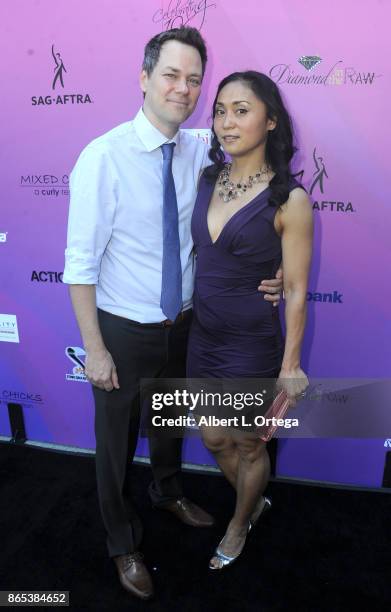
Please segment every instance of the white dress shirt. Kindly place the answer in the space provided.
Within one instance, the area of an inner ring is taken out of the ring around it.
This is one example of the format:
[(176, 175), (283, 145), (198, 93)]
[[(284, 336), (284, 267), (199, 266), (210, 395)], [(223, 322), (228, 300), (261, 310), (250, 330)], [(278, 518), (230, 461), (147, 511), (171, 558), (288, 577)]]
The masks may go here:
[(157, 322), (167, 319), (160, 307), (163, 241), (162, 222), (163, 195), (162, 172), (163, 159), (161, 145), (167, 142), (176, 142), (172, 166), (178, 205), (180, 246), (181, 252), (183, 309), (191, 307), (194, 273), (190, 225), (200, 171), (211, 163), (207, 156), (208, 145), (180, 129), (173, 138), (169, 139), (153, 126), (140, 109), (134, 120), (121, 124), (93, 141), (85, 147), (70, 175), (70, 202), (63, 283), (96, 285), (97, 306), (101, 309), (143, 323)]

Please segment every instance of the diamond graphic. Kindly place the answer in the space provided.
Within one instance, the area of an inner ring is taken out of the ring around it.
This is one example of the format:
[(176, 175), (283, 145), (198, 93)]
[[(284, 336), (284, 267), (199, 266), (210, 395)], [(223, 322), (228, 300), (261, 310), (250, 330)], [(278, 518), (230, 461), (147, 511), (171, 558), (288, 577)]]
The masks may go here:
[(322, 60), (319, 56), (301, 56), (298, 61), (305, 67), (308, 71), (311, 70), (319, 64)]

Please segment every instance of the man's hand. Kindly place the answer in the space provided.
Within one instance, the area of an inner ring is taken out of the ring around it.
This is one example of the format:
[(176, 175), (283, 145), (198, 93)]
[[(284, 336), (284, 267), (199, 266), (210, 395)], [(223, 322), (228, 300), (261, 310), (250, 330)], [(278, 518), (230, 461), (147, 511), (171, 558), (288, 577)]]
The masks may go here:
[(85, 374), (89, 381), (95, 386), (108, 392), (113, 390), (113, 388), (120, 389), (116, 368), (110, 353), (106, 349), (96, 352), (87, 352), (85, 363)]
[(264, 299), (272, 302), (274, 307), (278, 306), (280, 302), (281, 297), (281, 293), (283, 286), (283, 272), (281, 266), (277, 271), (275, 279), (263, 280), (258, 288), (259, 291), (265, 292)]

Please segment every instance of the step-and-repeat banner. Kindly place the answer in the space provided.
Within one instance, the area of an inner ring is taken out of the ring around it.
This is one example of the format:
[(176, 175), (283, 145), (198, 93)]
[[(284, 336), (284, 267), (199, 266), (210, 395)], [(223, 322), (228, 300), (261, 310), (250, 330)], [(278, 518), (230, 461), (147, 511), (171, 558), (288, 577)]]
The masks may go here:
[[(209, 60), (198, 108), (184, 127), (207, 139), (212, 103), (218, 82), (232, 71), (254, 69), (268, 74), (280, 87), (293, 118), (299, 149), (295, 166), (312, 198), (315, 221), (315, 250), (308, 295), (308, 315), (303, 364), (310, 375), (320, 377), (387, 378), (390, 370), (390, 284), (388, 278), (391, 217), (389, 198), (390, 86), (390, 4), (365, 0), (334, 0), (311, 2), (304, 0), (247, 0), (238, 3), (233, 0), (82, 0), (3, 0), (0, 9), (1, 116), (0, 313), (0, 435), (9, 436), (8, 403), (22, 403), (28, 439), (87, 448), (95, 448), (92, 392), (82, 373), (84, 353), (66, 286), (62, 282), (69, 196), (68, 176), (81, 150), (90, 140), (134, 116), (143, 102), (138, 80), (145, 42), (159, 31), (185, 24), (199, 28), (208, 43)], [(373, 439), (291, 439), (278, 441), (277, 475), (284, 476), (381, 487), (386, 454), (391, 443), (386, 437)], [(198, 439), (186, 442), (185, 460), (197, 463), (214, 463)], [(147, 455), (147, 442), (140, 439), (138, 455)]]

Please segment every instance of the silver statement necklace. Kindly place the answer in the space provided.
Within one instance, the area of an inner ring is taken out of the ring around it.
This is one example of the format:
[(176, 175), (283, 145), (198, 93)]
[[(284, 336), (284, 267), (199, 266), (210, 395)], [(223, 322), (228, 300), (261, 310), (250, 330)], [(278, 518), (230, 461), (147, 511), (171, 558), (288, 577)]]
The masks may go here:
[(228, 202), (241, 196), (246, 193), (247, 189), (251, 189), (253, 185), (264, 182), (268, 182), (268, 177), (269, 169), (265, 164), (255, 176), (250, 175), (247, 180), (234, 183), (230, 180), (230, 175), (232, 164), (228, 162), (221, 171), (218, 177), (217, 183), (218, 185), (218, 195), (224, 202)]

